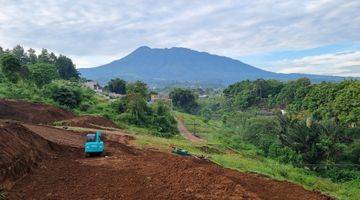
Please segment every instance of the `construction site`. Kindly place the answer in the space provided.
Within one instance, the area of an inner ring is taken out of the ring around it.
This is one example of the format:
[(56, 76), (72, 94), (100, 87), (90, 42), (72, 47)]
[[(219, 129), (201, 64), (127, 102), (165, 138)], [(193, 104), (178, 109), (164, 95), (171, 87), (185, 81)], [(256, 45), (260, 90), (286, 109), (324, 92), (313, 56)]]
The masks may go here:
[[(323, 200), (332, 198), (315, 191), (306, 190), (301, 186), (285, 181), (279, 181), (254, 173), (246, 173), (224, 168), (208, 160), (196, 157), (176, 155), (169, 151), (159, 150), (155, 148), (147, 149), (136, 147), (136, 135), (132, 135), (118, 128), (116, 124), (102, 117), (86, 116), (78, 117), (71, 112), (48, 105), (20, 101), (0, 100), (0, 186), (6, 193), (6, 199), (297, 199), (302, 200), (306, 199)], [(85, 134), (101, 129), (106, 152), (100, 156), (84, 157)], [(52, 126), (55, 121), (63, 121), (62, 126)], [(186, 132), (186, 127), (181, 126), (179, 131)]]

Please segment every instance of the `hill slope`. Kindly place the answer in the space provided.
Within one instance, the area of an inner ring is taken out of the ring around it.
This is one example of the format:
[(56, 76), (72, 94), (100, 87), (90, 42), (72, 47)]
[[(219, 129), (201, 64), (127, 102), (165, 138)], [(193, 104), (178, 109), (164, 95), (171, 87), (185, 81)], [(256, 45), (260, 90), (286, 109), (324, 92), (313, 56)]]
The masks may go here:
[(112, 78), (119, 77), (129, 80), (142, 80), (148, 83), (162, 83), (181, 82), (222, 84), (226, 85), (237, 81), (249, 79), (253, 80), (258, 78), (287, 80), (300, 78), (305, 76), (310, 78), (315, 81), (334, 81), (341, 80), (341, 77), (298, 74), (283, 74), (266, 71), (252, 66), (237, 60), (222, 56), (214, 55), (204, 52), (200, 52), (184, 48), (175, 47), (168, 49), (159, 49), (142, 46), (123, 58), (101, 66), (92, 68), (87, 68), (79, 69), (82, 75), (88, 79), (96, 80), (103, 84)]

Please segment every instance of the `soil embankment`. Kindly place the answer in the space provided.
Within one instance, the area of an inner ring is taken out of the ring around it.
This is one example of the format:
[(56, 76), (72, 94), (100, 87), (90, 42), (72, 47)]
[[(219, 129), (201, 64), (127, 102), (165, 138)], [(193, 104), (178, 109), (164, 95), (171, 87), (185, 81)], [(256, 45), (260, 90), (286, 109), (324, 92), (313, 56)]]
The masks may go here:
[(110, 120), (103, 118), (105, 117), (97, 116), (82, 116), (78, 117), (63, 121), (61, 125), (77, 127), (94, 128), (118, 128), (118, 127), (115, 123)]
[(58, 121), (73, 118), (76, 116), (72, 112), (49, 105), (20, 101), (8, 100), (0, 99), (0, 119), (10, 119), (29, 123), (46, 124), (50, 124), (55, 121)]
[(54, 152), (63, 148), (56, 144), (44, 139), (40, 136), (31, 131), (22, 125), (16, 122), (10, 121), (0, 121), (0, 185), (4, 188), (11, 188), (15, 181), (19, 179), (25, 175), (40, 164), (44, 159), (49, 159)]

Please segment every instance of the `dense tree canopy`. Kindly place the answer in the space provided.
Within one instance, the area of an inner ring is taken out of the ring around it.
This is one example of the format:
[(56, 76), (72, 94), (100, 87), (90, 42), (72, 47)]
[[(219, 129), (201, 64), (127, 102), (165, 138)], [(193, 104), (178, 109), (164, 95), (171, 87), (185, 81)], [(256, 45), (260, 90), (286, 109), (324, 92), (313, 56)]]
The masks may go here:
[(8, 50), (4, 51), (0, 46), (0, 57), (5, 54), (10, 53), (13, 57), (17, 59), (23, 71), (22, 73), (25, 74), (26, 70), (25, 66), (37, 63), (45, 63), (55, 65), (57, 69), (59, 75), (61, 79), (70, 80), (78, 80), (80, 77), (80, 75), (71, 59), (65, 56), (61, 55), (57, 56), (52, 52), (50, 52), (46, 49), (42, 49), (41, 54), (37, 55), (35, 50), (31, 48), (25, 51), (23, 47), (17, 44), (12, 50)]
[(119, 94), (126, 94), (126, 81), (119, 78), (115, 78), (117, 79), (113, 79), (108, 82), (107, 86), (105, 86), (105, 89), (110, 90), (108, 91), (113, 92)]
[(0, 64), (2, 73), (8, 80), (12, 82), (16, 82), (21, 78), (27, 75), (27, 68), (21, 65), (19, 60), (16, 57), (11, 54), (7, 53), (8, 54), (4, 54), (0, 59)]
[(79, 74), (75, 67), (75, 66), (71, 59), (65, 56), (61, 55), (57, 58), (56, 57), (56, 56), (53, 58), (50, 57), (52, 61), (56, 66), (58, 70), (60, 77), (61, 78), (66, 80), (75, 79), (79, 79)]
[(141, 94), (141, 96), (147, 99), (148, 97), (148, 93), (149, 95), (148, 89), (146, 83), (145, 83), (141, 81), (137, 81), (133, 83), (129, 83), (127, 86), (127, 93), (136, 93)]
[(337, 118), (343, 123), (349, 124), (354, 123), (360, 123), (359, 117), (357, 117), (359, 112), (360, 96), (359, 92), (360, 85), (360, 81), (351, 80), (338, 83), (329, 83), (325, 82), (317, 84), (311, 84), (309, 79), (303, 78), (295, 81), (283, 82), (272, 80), (264, 80), (260, 79), (255, 81), (242, 81), (229, 86), (223, 92), (227, 102), (228, 110), (236, 109), (237, 110), (247, 110), (253, 108), (273, 109), (276, 108), (286, 108), (287, 111), (300, 117), (304, 117), (304, 114), (309, 113), (313, 116), (312, 117), (319, 120)]
[(194, 93), (190, 90), (189, 89), (175, 88), (175, 89), (171, 91), (169, 95), (172, 100), (173, 105), (178, 108), (186, 112), (191, 113), (195, 113), (198, 111), (199, 107), (198, 103), (196, 101), (196, 97)]

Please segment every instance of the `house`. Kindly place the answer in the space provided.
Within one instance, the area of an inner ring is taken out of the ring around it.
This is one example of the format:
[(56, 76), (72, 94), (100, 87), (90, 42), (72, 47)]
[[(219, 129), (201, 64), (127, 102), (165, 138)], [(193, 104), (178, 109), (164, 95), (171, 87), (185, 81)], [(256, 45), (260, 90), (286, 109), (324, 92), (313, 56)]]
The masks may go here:
[(126, 96), (126, 94), (119, 94), (111, 92), (107, 93), (110, 98), (122, 98)]
[(99, 84), (98, 82), (90, 80), (88, 80), (83, 84), (86, 88), (87, 87), (93, 90), (98, 93), (102, 93), (103, 92), (102, 88)]
[(151, 104), (154, 103), (158, 101), (163, 101), (169, 105), (172, 106), (172, 100), (169, 96), (156, 94), (151, 94), (150, 99), (151, 100), (147, 103)]

